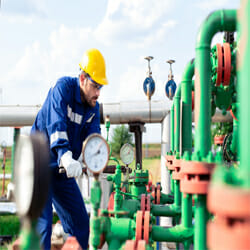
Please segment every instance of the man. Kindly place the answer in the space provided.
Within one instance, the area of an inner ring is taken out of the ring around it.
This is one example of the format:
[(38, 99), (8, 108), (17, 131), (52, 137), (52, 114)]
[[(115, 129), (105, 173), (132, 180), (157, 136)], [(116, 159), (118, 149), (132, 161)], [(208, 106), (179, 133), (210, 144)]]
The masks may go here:
[[(81, 153), (83, 140), (91, 133), (100, 133), (100, 119), (98, 99), (102, 86), (108, 84), (106, 74), (105, 62), (103, 57), (99, 50), (95, 49), (89, 49), (84, 54), (82, 60), (79, 65), (81, 69), (80, 78), (64, 77), (59, 79), (54, 87), (50, 89), (44, 104), (37, 116), (32, 128), (32, 132), (39, 131), (43, 132), (47, 137), (50, 147), (50, 163), (52, 175), (51, 180), (51, 186), (47, 202), (39, 219), (37, 227), (38, 231), (41, 236), (41, 244), (44, 249), (50, 249), (51, 245), (52, 217), (52, 202), (60, 219), (65, 232), (75, 236), (83, 249), (87, 249), (89, 233), (89, 218), (81, 194), (74, 177), (79, 177), (82, 173), (82, 167), (78, 159)], [(64, 167), (66, 174), (60, 174), (59, 172), (59, 167)]]

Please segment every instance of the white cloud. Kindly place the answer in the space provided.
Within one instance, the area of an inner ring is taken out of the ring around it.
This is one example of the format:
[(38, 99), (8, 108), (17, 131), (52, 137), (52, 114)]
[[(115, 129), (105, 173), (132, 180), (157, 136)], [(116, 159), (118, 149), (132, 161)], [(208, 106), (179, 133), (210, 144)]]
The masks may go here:
[(230, 2), (230, 4), (234, 3), (238, 6), (239, 5), (239, 1), (232, 0), (228, 1), (230, 0), (210, 0), (206, 1), (202, 0), (204, 1), (197, 0), (196, 6), (201, 9), (204, 10), (208, 10), (221, 9), (219, 8), (223, 7), (225, 8)]
[(158, 21), (162, 19), (169, 12), (172, 6), (172, 1), (166, 0), (160, 0), (156, 1), (148, 0), (139, 0), (135, 1), (131, 0), (109, 0), (107, 10), (103, 20), (95, 30), (95, 36), (102, 40), (106, 45), (111, 45), (114, 41), (118, 40), (120, 42), (129, 39), (129, 40), (134, 39), (141, 36), (147, 35), (151, 32), (151, 28), (159, 26)]
[[(49, 45), (47, 46), (37, 41), (35, 41), (25, 49), (22, 56), (16, 60), (8, 72), (0, 75), (0, 81), (4, 90), (3, 94), (7, 95), (5, 99), (9, 104), (13, 103), (26, 104), (40, 104), (43, 100), (50, 86), (53, 85), (58, 78), (64, 75), (77, 75), (79, 71), (78, 61), (80, 62), (82, 54), (89, 43), (88, 38), (91, 42), (91, 30), (88, 28), (75, 28), (71, 29), (63, 25), (61, 25), (58, 30), (52, 32), (49, 37)], [(13, 93), (18, 93), (16, 98), (13, 98)], [(27, 99), (27, 95), (31, 97)]]
[(128, 47), (131, 48), (139, 48), (148, 47), (153, 44), (166, 42), (166, 40), (165, 38), (167, 33), (176, 26), (177, 22), (174, 20), (169, 20), (169, 21), (162, 24), (159, 28), (154, 30), (146, 36), (142, 36), (136, 41), (129, 42)]

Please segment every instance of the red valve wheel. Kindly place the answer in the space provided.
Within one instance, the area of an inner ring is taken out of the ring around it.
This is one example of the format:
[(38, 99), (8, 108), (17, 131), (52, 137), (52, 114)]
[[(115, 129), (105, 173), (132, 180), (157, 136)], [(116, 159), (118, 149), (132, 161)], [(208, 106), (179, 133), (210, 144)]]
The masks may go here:
[(102, 248), (106, 241), (105, 239), (105, 235), (103, 232), (100, 236), (100, 243), (98, 247), (98, 249), (102, 249)]
[(235, 119), (237, 122), (238, 120), (234, 114), (231, 108), (230, 113), (232, 115), (233, 119)]
[(224, 73), (223, 86), (228, 86), (230, 84), (231, 70), (231, 52), (230, 45), (229, 43), (225, 43), (223, 44), (224, 56)]
[(143, 211), (137, 211), (136, 220), (136, 242), (137, 242), (142, 239), (142, 230), (143, 228), (142, 229), (143, 224), (142, 226), (143, 220)]
[(153, 204), (155, 204), (155, 200), (156, 194), (155, 189), (155, 185), (152, 185), (152, 190), (151, 194), (153, 198)]
[(62, 250), (73, 249), (82, 249), (79, 243), (76, 238), (77, 237), (71, 236), (69, 237), (68, 237), (62, 248)]
[(144, 216), (144, 228), (143, 237), (147, 244), (148, 244), (149, 240), (149, 236), (150, 226), (149, 228), (150, 222), (150, 213), (149, 211), (145, 211)]
[(220, 44), (216, 44), (217, 54), (217, 63), (218, 61), (217, 69), (217, 73), (216, 86), (219, 86), (221, 84), (222, 80), (223, 63), (223, 55), (222, 46)]
[(112, 192), (109, 198), (108, 206), (108, 210), (111, 211), (113, 211), (114, 207), (114, 198), (115, 192)]
[(222, 145), (225, 137), (225, 135), (215, 135), (214, 140), (214, 144), (217, 145)]
[(150, 211), (151, 207), (151, 198), (150, 194), (148, 194), (146, 200), (146, 211)]
[(146, 196), (147, 195), (143, 194), (141, 196), (141, 210), (144, 211), (146, 210)]
[(192, 91), (192, 112), (194, 109), (194, 91)]
[(125, 244), (125, 248), (123, 249), (128, 250), (135, 250), (136, 248), (136, 241), (134, 240), (127, 240)]
[(161, 191), (161, 187), (159, 183), (157, 186), (156, 200), (156, 204), (160, 204)]

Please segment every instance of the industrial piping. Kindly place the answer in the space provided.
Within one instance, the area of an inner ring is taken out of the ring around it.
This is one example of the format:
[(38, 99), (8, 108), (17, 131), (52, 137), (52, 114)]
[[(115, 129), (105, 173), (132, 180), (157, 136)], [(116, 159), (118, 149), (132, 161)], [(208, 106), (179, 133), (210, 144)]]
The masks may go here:
[[(131, 102), (109, 103), (100, 104), (101, 123), (104, 124), (105, 117), (109, 116), (111, 124), (125, 124), (129, 122), (159, 123), (161, 123), (166, 116), (170, 111), (171, 103), (166, 101), (151, 101), (151, 116), (149, 110), (149, 105), (147, 101), (142, 101), (138, 102)], [(31, 126), (33, 123), (37, 114), (41, 107), (40, 105), (29, 106), (21, 105), (0, 105), (0, 127), (16, 127)], [(232, 117), (229, 112), (223, 117), (222, 112), (217, 109), (215, 114), (212, 118), (212, 122), (225, 122), (232, 121)], [(191, 119), (194, 121), (194, 118)]]

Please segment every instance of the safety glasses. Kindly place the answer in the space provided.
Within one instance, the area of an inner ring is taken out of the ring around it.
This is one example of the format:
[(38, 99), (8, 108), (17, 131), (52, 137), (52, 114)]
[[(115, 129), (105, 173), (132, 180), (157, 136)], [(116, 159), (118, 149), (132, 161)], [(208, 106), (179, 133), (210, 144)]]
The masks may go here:
[(95, 89), (99, 90), (104, 86), (97, 83), (93, 80), (92, 81), (91, 77), (88, 76), (89, 81), (90, 79), (91, 84)]

